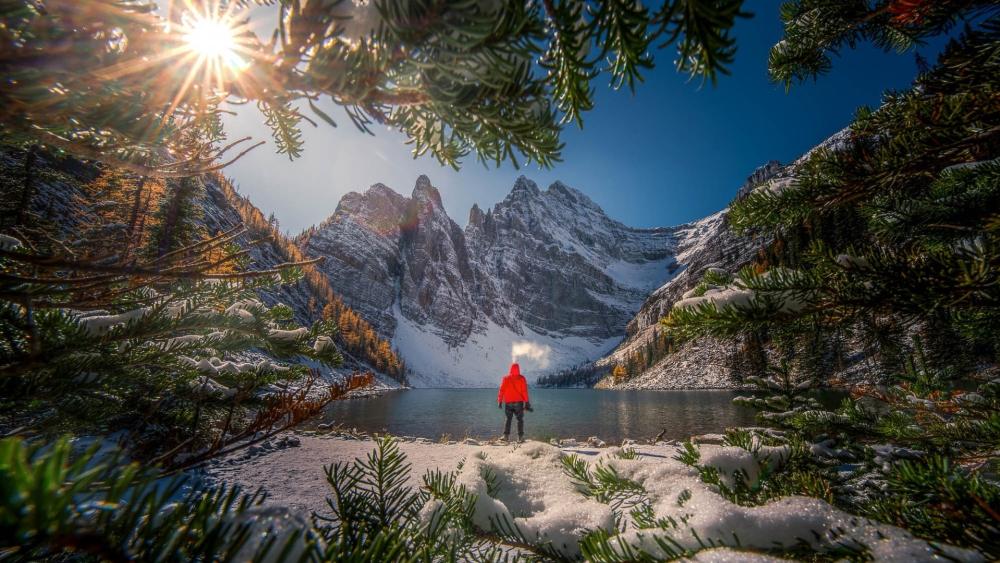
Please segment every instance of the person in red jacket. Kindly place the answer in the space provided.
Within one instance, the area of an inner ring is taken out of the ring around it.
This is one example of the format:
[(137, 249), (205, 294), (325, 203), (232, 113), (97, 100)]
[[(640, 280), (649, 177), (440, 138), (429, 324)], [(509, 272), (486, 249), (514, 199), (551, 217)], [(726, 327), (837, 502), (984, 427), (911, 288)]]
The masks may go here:
[(504, 440), (509, 440), (512, 417), (516, 415), (518, 431), (518, 441), (523, 441), (524, 428), (523, 419), (525, 410), (532, 411), (526, 381), (520, 372), (519, 364), (512, 363), (509, 374), (502, 379), (498, 395), (498, 408), (505, 408), (506, 421), (504, 432)]

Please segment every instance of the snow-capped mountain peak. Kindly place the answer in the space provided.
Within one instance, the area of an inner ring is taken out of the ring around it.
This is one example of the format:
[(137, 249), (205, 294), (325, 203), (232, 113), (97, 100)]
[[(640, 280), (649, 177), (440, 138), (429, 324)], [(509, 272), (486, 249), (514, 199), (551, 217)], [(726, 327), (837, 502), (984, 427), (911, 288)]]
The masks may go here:
[(676, 244), (673, 229), (633, 229), (609, 218), (599, 206), (581, 192), (558, 181), (543, 191), (529, 178), (519, 176), (507, 197), (487, 211), (473, 205), (466, 229), (461, 228), (446, 214), (439, 192), (425, 175), (419, 177), (409, 198), (377, 183), (364, 193), (347, 194), (334, 215), (302, 241), (307, 253), (329, 257), (322, 266), (347, 303), (360, 311), (400, 349), (418, 384), (493, 384), (519, 350), (533, 351), (524, 357), (525, 367), (538, 373), (602, 356), (616, 344), (648, 293), (669, 279)]
[(439, 207), (443, 207), (441, 196), (439, 190), (431, 184), (430, 179), (425, 175), (420, 175), (417, 179), (410, 198), (416, 201), (422, 202), (426, 201)]

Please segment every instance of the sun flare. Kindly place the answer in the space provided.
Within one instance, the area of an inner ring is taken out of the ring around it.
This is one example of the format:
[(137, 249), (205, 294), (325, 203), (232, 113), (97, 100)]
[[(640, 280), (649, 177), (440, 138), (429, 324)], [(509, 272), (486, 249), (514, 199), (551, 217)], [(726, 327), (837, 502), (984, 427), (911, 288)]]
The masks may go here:
[(220, 63), (231, 70), (237, 71), (243, 69), (248, 63), (237, 54), (238, 44), (234, 27), (226, 20), (207, 17), (198, 17), (193, 19), (186, 26), (184, 37), (189, 47), (196, 55), (210, 63)]

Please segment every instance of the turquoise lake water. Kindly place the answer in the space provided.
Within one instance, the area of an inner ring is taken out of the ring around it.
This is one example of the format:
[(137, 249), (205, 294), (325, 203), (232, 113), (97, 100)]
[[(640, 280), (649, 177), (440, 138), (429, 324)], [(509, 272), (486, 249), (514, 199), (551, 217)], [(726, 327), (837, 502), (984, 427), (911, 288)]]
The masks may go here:
[[(754, 425), (754, 410), (732, 404), (732, 400), (739, 392), (723, 390), (644, 391), (621, 391), (582, 389), (530, 389), (533, 412), (525, 412), (525, 434), (528, 438), (545, 440), (552, 437), (584, 439), (595, 435), (608, 442), (618, 442), (624, 438), (643, 439), (652, 438), (664, 430), (665, 439), (682, 440), (697, 434), (723, 432), (727, 427)], [(504, 412), (496, 407), (496, 389), (415, 389), (390, 392), (373, 398), (339, 401), (329, 406), (321, 422), (339, 423), (366, 432), (388, 432), (394, 435), (423, 437), (436, 440), (446, 434), (457, 440), (467, 437), (485, 439), (502, 435)]]

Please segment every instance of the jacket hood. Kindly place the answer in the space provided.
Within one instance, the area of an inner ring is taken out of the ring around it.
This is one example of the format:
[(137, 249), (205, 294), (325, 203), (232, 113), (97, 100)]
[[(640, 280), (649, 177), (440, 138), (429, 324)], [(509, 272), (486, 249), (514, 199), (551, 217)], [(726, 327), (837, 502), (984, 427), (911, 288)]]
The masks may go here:
[(519, 365), (518, 363), (513, 363), (510, 368), (510, 370), (508, 376), (519, 376), (521, 375)]

